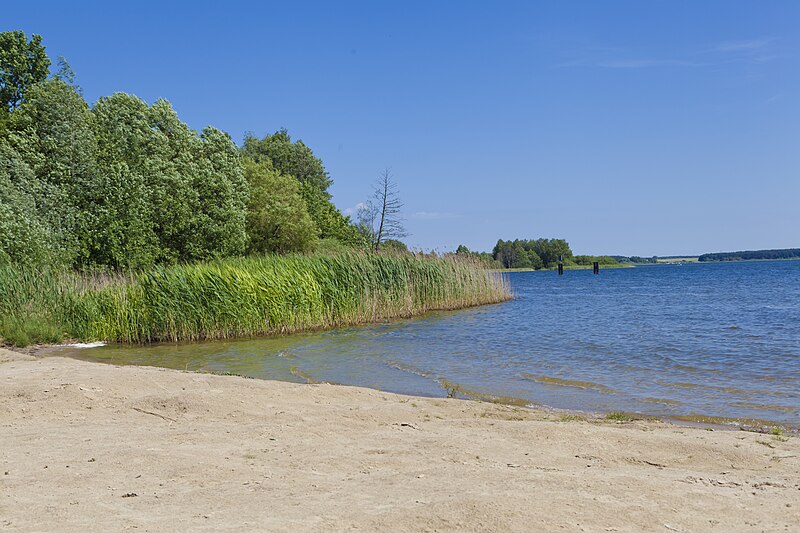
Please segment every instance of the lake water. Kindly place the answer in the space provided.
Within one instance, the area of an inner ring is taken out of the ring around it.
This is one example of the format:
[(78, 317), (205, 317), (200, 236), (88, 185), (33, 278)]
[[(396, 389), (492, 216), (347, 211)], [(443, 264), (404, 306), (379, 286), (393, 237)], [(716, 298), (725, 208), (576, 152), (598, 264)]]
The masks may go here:
[(301, 382), (320, 381), (366, 386), (387, 391), (441, 397), (458, 387), (462, 395), (489, 395), (511, 397), (550, 407), (596, 412), (625, 411), (666, 417), (760, 419), (796, 426), (800, 423), (800, 261), (688, 264), (601, 270), (600, 276), (584, 271), (516, 273), (508, 274), (516, 298), (511, 302), (456, 312), (435, 313), (416, 319), (279, 338), (138, 347), (109, 346), (67, 353), (78, 357), (108, 362), (234, 373), (260, 378)]

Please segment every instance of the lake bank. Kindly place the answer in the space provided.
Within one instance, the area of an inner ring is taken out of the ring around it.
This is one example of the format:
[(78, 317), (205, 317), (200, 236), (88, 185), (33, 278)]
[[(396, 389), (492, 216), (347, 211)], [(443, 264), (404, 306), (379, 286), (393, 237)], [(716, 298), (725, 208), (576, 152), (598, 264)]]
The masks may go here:
[(663, 418), (797, 428), (800, 423), (800, 309), (796, 304), (800, 295), (800, 263), (777, 262), (741, 265), (707, 264), (602, 270), (599, 276), (579, 270), (560, 277), (555, 273), (513, 273), (505, 276), (516, 297), (513, 301), (465, 310), (428, 313), (420, 317), (290, 336), (135, 346), (116, 345), (62, 353), (79, 359), (237, 375), (285, 381), (338, 383), (418, 396), (505, 397), (520, 403), (594, 413), (619, 411)]
[(3, 423), (0, 442), (3, 526), (14, 529), (113, 530), (135, 527), (156, 530), (193, 529), (341, 530), (350, 528), (394, 530), (551, 530), (563, 527), (567, 530), (700, 530), (783, 529), (800, 520), (797, 502), (800, 447), (796, 438), (730, 431), (708, 431), (654, 422), (581, 421), (551, 413), (479, 402), (411, 397), (346, 386), (296, 384), (141, 367), (118, 367), (55, 357), (40, 359), (0, 350), (0, 407)]

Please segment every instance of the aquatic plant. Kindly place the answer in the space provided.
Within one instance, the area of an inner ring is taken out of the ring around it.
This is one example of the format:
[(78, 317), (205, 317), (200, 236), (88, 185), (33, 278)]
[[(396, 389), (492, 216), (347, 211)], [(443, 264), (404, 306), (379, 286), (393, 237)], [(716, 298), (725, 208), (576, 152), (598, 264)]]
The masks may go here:
[[(85, 274), (9, 266), (0, 267), (0, 337), (10, 343), (55, 342), (53, 337), (138, 343), (280, 334), (414, 316), (431, 310), (456, 309), (508, 300), (511, 296), (505, 278), (463, 258), (423, 258), (412, 256), (385, 256), (368, 253), (354, 253), (330, 256), (264, 256), (155, 267), (135, 273)], [(37, 321), (49, 328), (44, 336), (25, 329)]]

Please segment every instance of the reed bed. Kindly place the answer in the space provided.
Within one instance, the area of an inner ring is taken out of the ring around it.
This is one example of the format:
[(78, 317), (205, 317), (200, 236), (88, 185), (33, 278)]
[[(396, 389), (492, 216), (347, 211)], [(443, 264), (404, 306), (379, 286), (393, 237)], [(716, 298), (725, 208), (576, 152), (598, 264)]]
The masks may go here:
[(138, 343), (270, 335), (366, 323), (416, 315), (429, 311), (455, 309), (504, 301), (512, 297), (504, 275), (490, 272), (474, 262), (458, 258), (426, 258), (353, 253), (333, 256), (265, 256), (161, 267), (135, 273), (92, 275), (46, 270), (33, 271), (15, 267), (0, 267), (0, 314), (0, 336), (10, 343), (57, 342), (53, 337)]

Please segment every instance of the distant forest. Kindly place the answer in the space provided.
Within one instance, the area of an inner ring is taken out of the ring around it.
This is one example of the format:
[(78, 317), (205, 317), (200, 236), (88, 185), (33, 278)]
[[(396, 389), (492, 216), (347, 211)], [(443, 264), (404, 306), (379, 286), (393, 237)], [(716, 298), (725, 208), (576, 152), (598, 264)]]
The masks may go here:
[(796, 259), (800, 258), (800, 247), (793, 249), (783, 249), (765, 250), (745, 251), (710, 253), (699, 256), (698, 260), (701, 262), (726, 261), (755, 260), (778, 259)]
[(512, 269), (516, 268), (536, 270), (554, 268), (557, 264), (560, 255), (563, 259), (564, 265), (568, 267), (585, 266), (590, 266), (596, 261), (605, 266), (618, 265), (617, 261), (609, 256), (574, 255), (567, 241), (563, 239), (549, 239), (541, 238), (533, 240), (516, 239), (512, 241), (499, 240), (491, 252), (473, 252), (463, 245), (459, 246), (456, 252), (457, 255), (469, 255), (477, 257), (499, 268)]
[(658, 257), (656, 256), (651, 257), (631, 256), (624, 256), (612, 255), (614, 256), (609, 256), (619, 263), (625, 263), (648, 264), (658, 264)]

